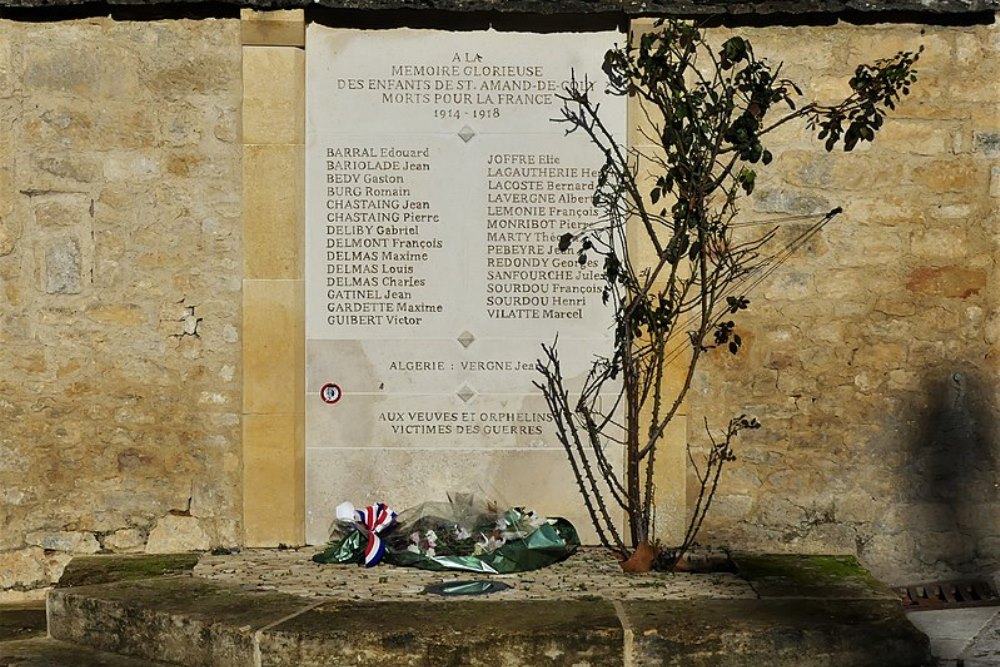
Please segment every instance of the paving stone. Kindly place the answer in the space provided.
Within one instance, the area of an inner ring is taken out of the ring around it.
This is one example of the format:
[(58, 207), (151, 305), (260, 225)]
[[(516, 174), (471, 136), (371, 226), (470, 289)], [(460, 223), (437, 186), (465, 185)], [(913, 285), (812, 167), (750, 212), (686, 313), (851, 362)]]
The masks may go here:
[(931, 639), (932, 643), (937, 639), (948, 640), (961, 640), (967, 643), (971, 641), (998, 612), (1000, 608), (994, 607), (978, 607), (974, 608), (946, 609), (911, 611), (907, 614), (908, 619)]
[(995, 667), (1000, 666), (1000, 614), (995, 614), (971, 641), (960, 654), (960, 658), (965, 667)]
[[(467, 572), (435, 572), (385, 565), (367, 569), (352, 565), (325, 565), (312, 562), (311, 558), (321, 548), (306, 547), (299, 549), (248, 549), (236, 554), (203, 556), (192, 573), (196, 576), (222, 583), (236, 583), (259, 590), (268, 590), (310, 597), (349, 600), (408, 599), (451, 603), (454, 599), (423, 595), (426, 586), (444, 581), (475, 578)], [(694, 574), (657, 572), (636, 576), (623, 574), (618, 563), (607, 551), (596, 548), (582, 548), (567, 560), (543, 569), (522, 573), (491, 577), (512, 586), (508, 591), (475, 598), (471, 601), (522, 600), (577, 600), (597, 597), (612, 600), (719, 598), (756, 598), (756, 593), (744, 579), (733, 573)]]

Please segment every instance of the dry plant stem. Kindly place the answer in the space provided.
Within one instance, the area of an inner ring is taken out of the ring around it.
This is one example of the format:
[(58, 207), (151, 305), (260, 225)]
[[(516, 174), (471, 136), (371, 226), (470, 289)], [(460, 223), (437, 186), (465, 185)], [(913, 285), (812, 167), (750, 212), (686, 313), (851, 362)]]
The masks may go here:
[[(542, 345), (547, 358), (547, 363), (538, 362), (537, 368), (546, 380), (545, 384), (535, 383), (543, 392), (555, 422), (559, 439), (568, 454), (573, 472), (585, 501), (585, 505), (595, 527), (602, 545), (625, 552), (625, 546), (609, 514), (606, 502), (590, 468), (589, 459), (585, 451), (569, 404), (556, 348)], [(599, 448), (599, 442), (595, 442), (595, 449)], [(613, 544), (608, 538), (606, 534), (610, 534)]]

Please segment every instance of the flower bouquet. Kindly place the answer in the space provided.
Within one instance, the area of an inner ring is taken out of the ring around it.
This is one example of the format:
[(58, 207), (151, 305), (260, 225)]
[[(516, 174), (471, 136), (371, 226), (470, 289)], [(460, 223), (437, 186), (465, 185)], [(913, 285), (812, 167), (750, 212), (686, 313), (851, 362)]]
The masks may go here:
[(501, 511), (495, 504), (478, 502), (469, 494), (459, 494), (445, 502), (426, 502), (397, 515), (382, 503), (357, 511), (349, 502), (338, 507), (338, 520), (329, 547), (312, 558), (319, 563), (362, 563), (370, 567), (383, 560), (391, 564), (431, 570), (460, 570), (491, 574), (518, 572), (540, 568), (561, 561), (573, 553), (580, 544), (576, 529), (566, 519), (542, 517), (522, 508), (512, 508)]

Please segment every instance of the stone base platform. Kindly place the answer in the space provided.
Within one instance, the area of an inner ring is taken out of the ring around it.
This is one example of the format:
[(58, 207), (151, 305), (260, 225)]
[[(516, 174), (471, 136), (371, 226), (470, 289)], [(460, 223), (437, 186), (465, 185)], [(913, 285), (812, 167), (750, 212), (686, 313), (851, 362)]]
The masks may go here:
[(908, 622), (897, 599), (848, 557), (734, 555), (736, 573), (623, 575), (605, 552), (585, 549), (566, 562), (537, 572), (497, 577), (511, 589), (478, 598), (443, 598), (422, 592), (427, 584), (476, 576), (425, 572), (384, 566), (370, 569), (312, 564), (313, 550), (249, 550), (232, 555), (193, 557), (83, 557), (72, 562), (60, 586), (48, 594), (48, 640), (0, 641), (0, 666), (101, 665), (131, 667), (131, 662), (31, 662), (18, 657), (27, 644), (49, 642), (55, 651), (80, 646), (81, 656), (99, 651), (140, 661), (136, 664), (196, 667), (496, 666), (555, 667), (653, 667), (919, 667), (933, 664), (926, 637)]

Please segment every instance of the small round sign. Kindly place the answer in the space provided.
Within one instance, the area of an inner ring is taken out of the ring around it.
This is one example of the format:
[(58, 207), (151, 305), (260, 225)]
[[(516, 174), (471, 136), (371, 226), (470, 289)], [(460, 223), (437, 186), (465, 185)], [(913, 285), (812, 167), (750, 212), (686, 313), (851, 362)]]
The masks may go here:
[(342, 391), (339, 385), (332, 383), (327, 383), (320, 389), (320, 396), (325, 403), (330, 404), (336, 404), (342, 397)]

